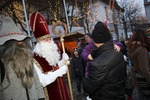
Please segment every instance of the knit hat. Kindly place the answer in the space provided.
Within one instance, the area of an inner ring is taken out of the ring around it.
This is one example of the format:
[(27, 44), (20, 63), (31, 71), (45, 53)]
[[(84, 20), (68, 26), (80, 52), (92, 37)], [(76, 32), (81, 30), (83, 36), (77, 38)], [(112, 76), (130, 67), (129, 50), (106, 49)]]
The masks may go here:
[(78, 48), (73, 48), (73, 52), (76, 51), (78, 51)]
[(30, 25), (35, 37), (36, 37), (37, 41), (41, 41), (46, 38), (49, 38), (50, 37), (50, 33), (48, 27), (48, 25), (45, 19), (40, 12), (35, 12), (31, 14), (30, 19)]
[(109, 30), (105, 24), (99, 21), (98, 21), (95, 26), (92, 32), (92, 37), (94, 42), (97, 43), (103, 43), (107, 42), (112, 39), (111, 35), (109, 31)]
[(27, 35), (27, 34), (19, 29), (14, 22), (11, 17), (0, 17), (0, 45), (2, 45), (6, 42), (10, 40), (15, 40), (20, 41), (25, 40), (23, 39), (30, 37), (28, 36)]

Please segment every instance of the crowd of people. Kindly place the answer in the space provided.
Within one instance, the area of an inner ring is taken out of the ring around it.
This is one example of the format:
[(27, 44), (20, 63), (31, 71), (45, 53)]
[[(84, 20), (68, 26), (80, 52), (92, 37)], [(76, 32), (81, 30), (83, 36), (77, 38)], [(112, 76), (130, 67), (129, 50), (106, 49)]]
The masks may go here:
[(33, 49), (30, 44), (31, 37), (27, 35), (18, 28), (14, 22), (11, 17), (4, 16), (0, 18), (0, 76), (1, 74), (0, 82), (0, 100), (70, 100), (69, 92), (66, 84), (63, 77), (67, 72), (68, 70), (66, 62), (70, 60), (70, 65), (74, 77), (76, 82), (76, 87), (79, 95), (83, 89), (85, 96), (85, 100), (150, 100), (150, 39), (147, 35), (147, 31), (141, 28), (135, 28), (132, 36), (127, 42), (123, 41), (119, 42), (113, 40), (109, 29), (105, 23), (98, 21), (95, 25), (92, 33), (88, 33), (84, 36), (86, 44), (75, 48), (74, 48), (70, 59), (67, 53), (61, 53), (60, 49), (50, 36), (50, 32), (48, 28), (48, 24), (42, 14), (38, 12), (33, 12), (30, 17), (30, 26), (33, 33), (37, 41)]

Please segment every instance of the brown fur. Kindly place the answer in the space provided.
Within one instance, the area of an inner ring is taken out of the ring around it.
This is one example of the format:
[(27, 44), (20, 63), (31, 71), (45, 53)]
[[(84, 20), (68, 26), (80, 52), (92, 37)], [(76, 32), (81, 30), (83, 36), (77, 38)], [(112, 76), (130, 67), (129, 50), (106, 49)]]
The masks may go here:
[(14, 71), (18, 77), (19, 78), (21, 79), (22, 85), (26, 88), (30, 88), (32, 86), (33, 80), (33, 59), (31, 50), (28, 44), (23, 41), (22, 43), (21, 41), (21, 43), (14, 40), (12, 40), (7, 42), (2, 46), (3, 50), (1, 52), (2, 61), (3, 61), (5, 68), (6, 72), (6, 76), (8, 79), (7, 75), (8, 77), (7, 68), (7, 63), (8, 65), (9, 61), (12, 61), (13, 62), (13, 66), (12, 67)]

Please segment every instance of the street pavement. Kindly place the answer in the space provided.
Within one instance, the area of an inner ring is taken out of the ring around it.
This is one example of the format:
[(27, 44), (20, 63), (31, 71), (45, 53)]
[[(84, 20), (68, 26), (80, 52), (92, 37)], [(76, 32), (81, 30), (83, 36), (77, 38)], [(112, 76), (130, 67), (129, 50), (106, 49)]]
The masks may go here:
[[(81, 93), (78, 92), (76, 87), (76, 83), (75, 79), (73, 80), (71, 80), (72, 89), (73, 95), (73, 99), (76, 100), (86, 100), (86, 96), (83, 90), (84, 89), (81, 89)], [(68, 93), (70, 97), (71, 98), (70, 91), (68, 83), (68, 79), (65, 78), (66, 88), (67, 86)], [(70, 100), (71, 100), (72, 99), (70, 99)]]
[[(83, 90), (82, 88), (81, 93), (78, 92), (76, 87), (76, 83), (75, 79), (71, 79), (72, 90), (73, 94), (73, 99), (76, 100), (89, 100), (91, 99), (86, 99), (87, 95), (86, 95)], [(64, 81), (65, 81), (68, 92), (70, 99), (71, 100), (71, 97), (68, 83), (68, 80), (65, 76)], [(127, 95), (125, 99), (125, 100), (129, 100), (127, 98)], [(134, 99), (133, 98), (133, 100), (134, 100)]]

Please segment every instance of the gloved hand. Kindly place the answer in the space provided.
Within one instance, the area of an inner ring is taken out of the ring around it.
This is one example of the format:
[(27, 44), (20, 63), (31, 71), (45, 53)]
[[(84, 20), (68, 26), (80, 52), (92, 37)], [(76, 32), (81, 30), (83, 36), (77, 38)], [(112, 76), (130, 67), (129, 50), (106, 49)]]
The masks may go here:
[(63, 75), (66, 74), (68, 69), (66, 65), (65, 65), (60, 68), (61, 70), (61, 72), (59, 72)]
[(46, 74), (44, 74), (41, 76), (42, 78), (41, 82), (43, 87), (44, 87), (52, 83), (59, 77), (63, 77), (64, 74), (66, 74), (68, 69), (66, 65), (62, 66), (58, 69), (52, 72), (53, 71), (50, 71)]
[(63, 66), (67, 64), (67, 66), (70, 62), (69, 61), (69, 55), (68, 57), (67, 53), (63, 53), (62, 55), (62, 59), (58, 62), (58, 66), (60, 67)]
[(65, 60), (69, 60), (69, 55), (68, 57), (67, 53), (63, 53), (62, 55), (62, 59)]

